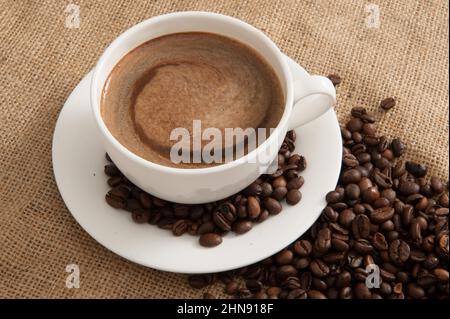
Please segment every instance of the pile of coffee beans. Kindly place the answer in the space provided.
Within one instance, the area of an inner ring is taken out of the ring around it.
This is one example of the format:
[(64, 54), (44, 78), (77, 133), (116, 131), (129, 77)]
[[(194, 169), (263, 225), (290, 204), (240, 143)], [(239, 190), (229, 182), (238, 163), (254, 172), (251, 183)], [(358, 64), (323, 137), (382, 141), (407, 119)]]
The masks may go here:
[(171, 231), (176, 236), (180, 236), (186, 233), (199, 236), (199, 244), (205, 247), (213, 247), (222, 243), (223, 236), (230, 231), (239, 234), (247, 233), (252, 228), (254, 223), (264, 222), (270, 215), (279, 214), (282, 210), (282, 204), (284, 200), (290, 205), (294, 205), (300, 202), (302, 195), (300, 189), (304, 183), (304, 179), (300, 174), (306, 167), (306, 161), (304, 157), (294, 153), (296, 136), (294, 131), (289, 131), (286, 136), (278, 154), (278, 169), (271, 175), (263, 175), (241, 192), (223, 200), (216, 202), (199, 205), (185, 205), (168, 202), (153, 196), (143, 191), (128, 180), (106, 154), (109, 164), (105, 165), (104, 172), (110, 178), (106, 181), (111, 188), (105, 196), (106, 202), (113, 207), (131, 212), (132, 219), (138, 223), (148, 223)]
[[(402, 159), (406, 147), (401, 140), (376, 135), (375, 118), (363, 108), (357, 107), (351, 110), (352, 117), (342, 129), (343, 145), (342, 169), (337, 188), (326, 195), (327, 205), (318, 221), (300, 238), (288, 247), (263, 261), (237, 270), (222, 273), (190, 276), (188, 282), (194, 288), (205, 287), (216, 281), (221, 281), (225, 286), (223, 292), (237, 298), (306, 299), (400, 299), (449, 298), (449, 230), (448, 226), (449, 204), (448, 185), (435, 176), (427, 179), (427, 166)], [(388, 110), (394, 103), (392, 99), (386, 99), (380, 107)]]

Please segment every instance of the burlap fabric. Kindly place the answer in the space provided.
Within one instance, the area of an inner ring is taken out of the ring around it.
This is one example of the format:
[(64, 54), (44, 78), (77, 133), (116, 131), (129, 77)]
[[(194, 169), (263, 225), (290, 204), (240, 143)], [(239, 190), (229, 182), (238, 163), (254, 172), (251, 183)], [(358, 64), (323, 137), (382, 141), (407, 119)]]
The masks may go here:
[[(238, 17), (265, 31), (285, 52), (313, 73), (321, 74), (338, 73), (344, 78), (339, 88), (337, 112), (340, 120), (344, 120), (352, 106), (366, 106), (381, 119), (380, 130), (391, 136), (401, 136), (408, 146), (408, 157), (428, 164), (432, 172), (448, 180), (448, 2), (412, 0), (397, 1), (377, 0), (380, 11), (379, 27), (367, 19), (369, 2), (344, 0), (336, 1), (208, 0), (144, 1), (73, 1), (80, 9), (80, 28), (66, 28), (66, 9), (70, 1), (30, 1), (0, 0), (0, 9), (0, 297), (144, 297), (181, 298), (200, 297), (203, 292), (189, 289), (184, 275), (160, 272), (133, 264), (106, 250), (85, 233), (70, 215), (59, 195), (52, 172), (51, 155), (52, 135), (59, 111), (71, 91), (87, 72), (93, 68), (103, 49), (120, 33), (141, 20), (167, 12), (190, 10), (213, 11)], [(77, 263), (81, 271), (81, 289), (66, 289), (66, 264)], [(398, 105), (384, 116), (378, 108), (379, 101), (388, 96), (396, 96)], [(218, 295), (221, 289), (207, 288)]]

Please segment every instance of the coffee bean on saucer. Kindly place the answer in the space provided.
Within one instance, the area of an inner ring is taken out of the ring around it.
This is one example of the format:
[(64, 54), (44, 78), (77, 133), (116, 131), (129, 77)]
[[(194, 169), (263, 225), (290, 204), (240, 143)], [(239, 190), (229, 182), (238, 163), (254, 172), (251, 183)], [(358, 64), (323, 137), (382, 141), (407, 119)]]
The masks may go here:
[(105, 164), (104, 170), (105, 174), (110, 177), (122, 175), (121, 174), (119, 170), (115, 165), (116, 164), (111, 163), (106, 165)]
[(268, 197), (265, 199), (264, 200), (264, 204), (265, 208), (269, 211), (270, 214), (275, 215), (281, 212), (282, 208), (281, 204), (276, 200), (274, 198)]
[(286, 202), (290, 205), (295, 205), (301, 200), (302, 196), (301, 192), (297, 189), (292, 189), (287, 193), (286, 198)]
[(238, 234), (243, 234), (251, 230), (252, 226), (252, 222), (249, 220), (241, 220), (234, 223), (233, 222), (232, 228), (233, 232), (237, 233)]
[(200, 236), (199, 241), (200, 245), (206, 247), (214, 247), (222, 243), (222, 237), (219, 235), (215, 233), (205, 233)]
[(105, 197), (107, 203), (111, 206), (118, 209), (122, 209), (125, 208), (126, 204), (126, 203), (125, 199), (116, 196), (111, 194), (112, 193), (107, 193)]

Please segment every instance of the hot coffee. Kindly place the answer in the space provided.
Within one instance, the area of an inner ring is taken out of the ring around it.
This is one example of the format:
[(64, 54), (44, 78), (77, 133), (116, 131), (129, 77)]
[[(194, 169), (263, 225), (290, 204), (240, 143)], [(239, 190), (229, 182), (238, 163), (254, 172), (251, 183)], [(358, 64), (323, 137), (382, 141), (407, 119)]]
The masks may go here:
[[(206, 167), (220, 163), (207, 163), (203, 161), (196, 163), (174, 163), (170, 156), (171, 149), (177, 141), (170, 138), (175, 128), (184, 128), (193, 138), (193, 121), (201, 121), (201, 128), (216, 128), (224, 137), (226, 128), (256, 129), (261, 128), (267, 131), (277, 126), (283, 114), (285, 102), (281, 84), (275, 72), (262, 56), (250, 47), (230, 38), (210, 33), (191, 32), (168, 35), (148, 41), (126, 54), (112, 70), (104, 87), (101, 102), (101, 114), (106, 125), (112, 134), (120, 143), (139, 156), (152, 162), (167, 166), (182, 168)], [(209, 141), (203, 141), (202, 147)]]

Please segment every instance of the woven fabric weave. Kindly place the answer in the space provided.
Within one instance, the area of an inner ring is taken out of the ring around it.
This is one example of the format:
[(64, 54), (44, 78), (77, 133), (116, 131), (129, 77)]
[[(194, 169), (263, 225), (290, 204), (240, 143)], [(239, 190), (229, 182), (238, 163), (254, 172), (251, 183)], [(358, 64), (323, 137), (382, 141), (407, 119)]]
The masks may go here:
[[(72, 89), (94, 65), (105, 47), (124, 30), (145, 19), (168, 12), (191, 10), (213, 11), (237, 17), (265, 31), (284, 52), (314, 74), (338, 73), (344, 79), (338, 90), (338, 103), (336, 110), (341, 121), (346, 119), (352, 106), (365, 106), (379, 118), (379, 131), (389, 136), (400, 136), (408, 146), (408, 158), (427, 164), (432, 172), (448, 181), (448, 136), (449, 132), (448, 83), (448, 38), (449, 22), (447, 1), (402, 0), (398, 1), (378, 0), (379, 27), (371, 23), (369, 10), (375, 7), (370, 2), (342, 0), (289, 1), (251, 0), (227, 1), (223, 0), (125, 1), (112, 0), (90, 1), (74, 0), (80, 11), (80, 28), (67, 28), (65, 22), (70, 22), (69, 1), (28, 1), (0, 0), (0, 297), (21, 297), (180, 298), (200, 297), (203, 292), (189, 288), (184, 275), (161, 272), (136, 265), (115, 255), (95, 242), (75, 221), (66, 208), (59, 194), (54, 180), (51, 161), (52, 135), (59, 112)], [(66, 265), (76, 263), (81, 267), (80, 289), (66, 289)], [(379, 102), (387, 96), (395, 96), (398, 104), (387, 113), (379, 109)], [(218, 296), (222, 296), (222, 288), (215, 286), (206, 289)]]

